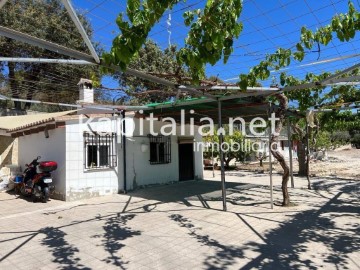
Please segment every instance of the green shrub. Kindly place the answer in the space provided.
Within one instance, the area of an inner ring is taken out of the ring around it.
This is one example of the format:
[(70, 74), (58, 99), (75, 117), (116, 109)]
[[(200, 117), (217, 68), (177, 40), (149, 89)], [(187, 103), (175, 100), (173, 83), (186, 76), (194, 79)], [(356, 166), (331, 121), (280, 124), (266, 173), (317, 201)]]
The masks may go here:
[(355, 134), (351, 140), (351, 143), (355, 145), (357, 149), (358, 148), (359, 150), (360, 146), (360, 134)]
[(334, 147), (336, 147), (350, 143), (351, 139), (351, 137), (348, 131), (336, 131), (331, 134), (331, 140)]

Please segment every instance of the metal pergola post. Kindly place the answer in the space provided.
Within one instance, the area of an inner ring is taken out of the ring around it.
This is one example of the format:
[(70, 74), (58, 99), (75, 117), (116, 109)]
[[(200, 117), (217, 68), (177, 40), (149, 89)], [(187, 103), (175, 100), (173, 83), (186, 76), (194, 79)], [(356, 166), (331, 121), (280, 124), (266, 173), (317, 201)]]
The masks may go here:
[(222, 191), (223, 207), (223, 211), (227, 211), (226, 200), (226, 192), (225, 177), (224, 158), (222, 149), (223, 143), (223, 139), (222, 120), (222, 111), (221, 102), (222, 101), (218, 100), (218, 133), (220, 130), (219, 139), (219, 150), (221, 169), (221, 185)]
[(214, 158), (213, 153), (214, 155), (214, 148), (213, 150), (214, 144), (214, 142), (211, 147), (212, 157), (211, 155), (212, 161), (212, 174), (214, 179), (215, 177), (215, 167)]
[(271, 126), (269, 126), (269, 161), (270, 185), (270, 205), (272, 210), (273, 208), (273, 186), (272, 169), (272, 155), (271, 150), (272, 146), (271, 142), (272, 134)]
[(124, 190), (123, 191), (125, 195), (127, 192), (127, 165), (126, 160), (127, 156), (126, 147), (126, 125), (125, 120), (126, 114), (125, 110), (123, 110), (121, 111), (122, 123), (122, 140), (123, 158), (123, 169), (124, 187), (123, 185)]
[(291, 183), (291, 187), (294, 188), (294, 184), (293, 169), (293, 154), (292, 156), (293, 146), (291, 137), (292, 135), (290, 125), (290, 121), (288, 117), (287, 124), (287, 129), (289, 153), (289, 159), (290, 171)]

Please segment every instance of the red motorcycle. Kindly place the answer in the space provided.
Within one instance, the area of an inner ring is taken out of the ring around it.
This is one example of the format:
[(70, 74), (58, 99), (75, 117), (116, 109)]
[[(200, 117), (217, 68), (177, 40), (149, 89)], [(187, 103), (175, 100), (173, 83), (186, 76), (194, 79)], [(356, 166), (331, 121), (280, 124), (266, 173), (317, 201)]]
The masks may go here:
[[(57, 163), (53, 161), (47, 161), (39, 162), (40, 156), (39, 156), (29, 164), (25, 164), (26, 168), (23, 175), (23, 180), (20, 184), (19, 189), (22, 195), (27, 196), (31, 196), (34, 203), (35, 202), (40, 199), (44, 204), (49, 200), (50, 192), (55, 188), (51, 185), (53, 181), (51, 176), (51, 172), (57, 169)], [(39, 167), (40, 173), (36, 172)]]

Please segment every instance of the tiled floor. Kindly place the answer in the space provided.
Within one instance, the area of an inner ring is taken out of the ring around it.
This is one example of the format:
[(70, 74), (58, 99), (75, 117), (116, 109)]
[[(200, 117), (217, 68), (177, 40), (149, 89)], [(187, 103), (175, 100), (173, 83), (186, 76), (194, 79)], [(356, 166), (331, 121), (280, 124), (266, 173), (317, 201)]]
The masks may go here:
[[(296, 178), (296, 189), (290, 189), (291, 199), (297, 206), (285, 208), (276, 205), (271, 210), (269, 202), (268, 176), (239, 172), (229, 172), (227, 176), (228, 211), (223, 213), (220, 188), (219, 175), (213, 180), (210, 172), (206, 172), (208, 181), (189, 182), (149, 188), (123, 195), (110, 196), (68, 203), (53, 200), (47, 204), (33, 203), (6, 193), (0, 193), (0, 269), (97, 269), (291, 269), (359, 269), (360, 261), (360, 207), (359, 192), (360, 182), (339, 180), (321, 179), (313, 180), (314, 190), (306, 190), (306, 180)], [(274, 175), (275, 184), (274, 195), (276, 204), (281, 201), (280, 176)]]

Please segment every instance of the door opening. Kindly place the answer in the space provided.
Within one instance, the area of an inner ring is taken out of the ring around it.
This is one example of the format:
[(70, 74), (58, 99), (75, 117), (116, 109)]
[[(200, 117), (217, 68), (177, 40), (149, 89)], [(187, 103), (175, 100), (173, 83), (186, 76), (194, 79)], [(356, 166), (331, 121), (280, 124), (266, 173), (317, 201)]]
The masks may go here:
[(182, 181), (193, 180), (194, 178), (194, 160), (193, 143), (185, 143), (181, 144), (180, 142), (179, 147), (179, 180)]

